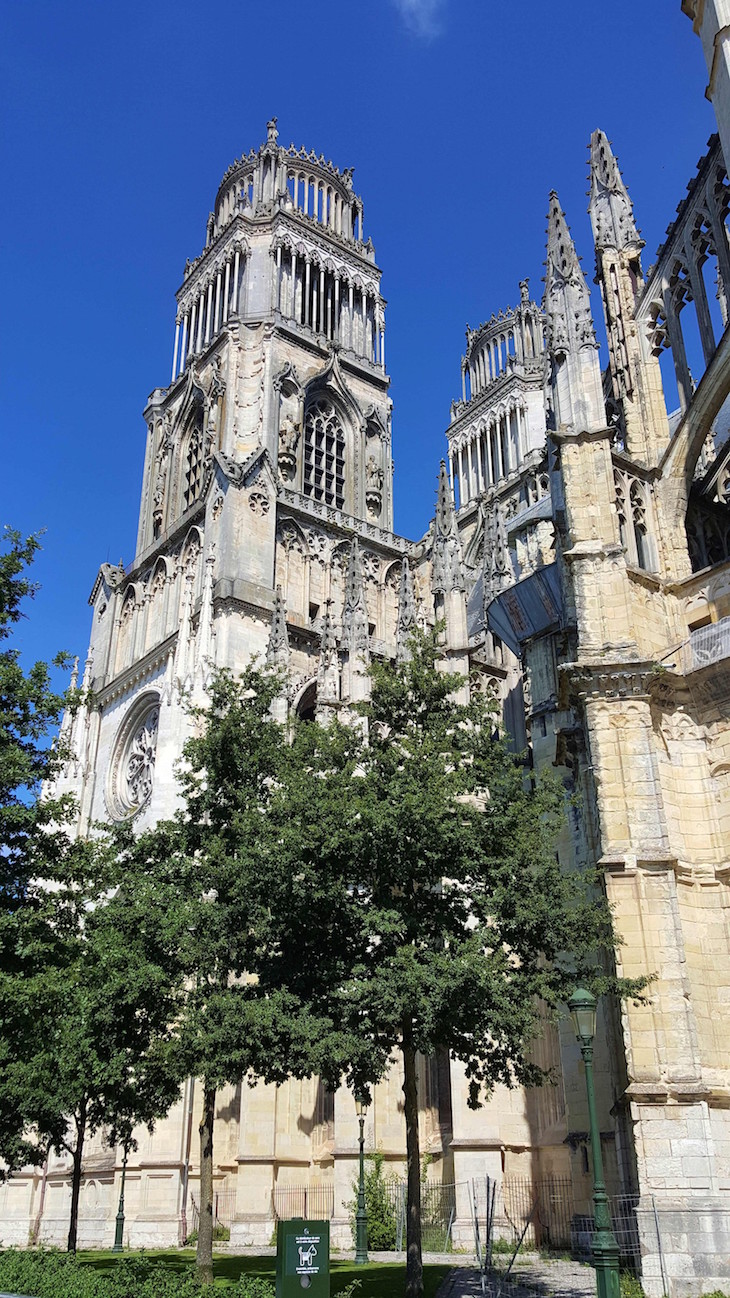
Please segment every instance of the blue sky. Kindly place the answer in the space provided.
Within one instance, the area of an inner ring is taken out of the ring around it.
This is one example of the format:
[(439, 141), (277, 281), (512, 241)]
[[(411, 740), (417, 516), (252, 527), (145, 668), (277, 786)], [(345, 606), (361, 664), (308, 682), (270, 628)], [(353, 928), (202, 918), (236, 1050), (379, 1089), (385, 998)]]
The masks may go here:
[(36, 573), (43, 586), (18, 634), (25, 654), (49, 658), (59, 648), (85, 654), (89, 625), (87, 598), (100, 562), (133, 557), (145, 430), (141, 415), (148, 392), (169, 382), (175, 296), (186, 258), (198, 255), (219, 179), (232, 159), (264, 140), (266, 118), (277, 114), (281, 140), (321, 151), (341, 167), (353, 165), (387, 298), (387, 362), (393, 380), (396, 529), (420, 536), (431, 515), (450, 402), (458, 393), (464, 329), (518, 298), (518, 280), (529, 274), (533, 296), (541, 296), (548, 191), (557, 188), (588, 272), (593, 268), (586, 203), (588, 138), (597, 125), (613, 140), (647, 245), (648, 266), (714, 126), (700, 44), (675, 0), (531, 0), (507, 5), (485, 0), (280, 0), (275, 4), (220, 0), (210, 7), (194, 0), (16, 1), (4, 7), (5, 33), (1, 48), (3, 309), (0, 324), (0, 426), (3, 443), (0, 520), (24, 531), (47, 529)]

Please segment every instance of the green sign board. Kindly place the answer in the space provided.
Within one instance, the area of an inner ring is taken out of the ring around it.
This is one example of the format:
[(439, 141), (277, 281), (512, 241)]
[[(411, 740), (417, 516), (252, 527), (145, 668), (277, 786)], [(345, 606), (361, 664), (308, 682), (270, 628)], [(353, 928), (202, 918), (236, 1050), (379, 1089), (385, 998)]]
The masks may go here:
[(329, 1251), (329, 1221), (294, 1220), (278, 1222), (277, 1236), (276, 1298), (297, 1298), (305, 1289), (312, 1297), (330, 1298)]

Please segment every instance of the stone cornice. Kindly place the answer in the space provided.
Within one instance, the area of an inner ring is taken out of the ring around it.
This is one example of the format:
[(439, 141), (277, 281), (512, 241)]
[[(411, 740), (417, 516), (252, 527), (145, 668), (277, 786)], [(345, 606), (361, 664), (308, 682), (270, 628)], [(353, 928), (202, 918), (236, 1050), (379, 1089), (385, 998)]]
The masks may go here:
[(595, 429), (577, 429), (563, 427), (550, 431), (550, 436), (558, 445), (575, 444), (584, 444), (588, 442), (596, 442), (604, 440), (610, 441), (614, 437), (615, 430), (608, 426)]

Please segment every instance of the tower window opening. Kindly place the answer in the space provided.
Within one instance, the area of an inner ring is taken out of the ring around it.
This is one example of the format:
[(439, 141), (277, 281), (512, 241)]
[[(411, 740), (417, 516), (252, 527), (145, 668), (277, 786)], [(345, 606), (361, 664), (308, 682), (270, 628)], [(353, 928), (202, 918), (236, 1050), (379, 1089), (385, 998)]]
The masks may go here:
[(333, 405), (324, 398), (319, 398), (308, 411), (305, 422), (304, 469), (304, 495), (340, 509), (344, 507), (344, 432)]
[(200, 430), (196, 429), (191, 433), (188, 443), (185, 465), (185, 479), (183, 497), (185, 509), (189, 508), (197, 498), (200, 492), (203, 465), (202, 448), (202, 440)]

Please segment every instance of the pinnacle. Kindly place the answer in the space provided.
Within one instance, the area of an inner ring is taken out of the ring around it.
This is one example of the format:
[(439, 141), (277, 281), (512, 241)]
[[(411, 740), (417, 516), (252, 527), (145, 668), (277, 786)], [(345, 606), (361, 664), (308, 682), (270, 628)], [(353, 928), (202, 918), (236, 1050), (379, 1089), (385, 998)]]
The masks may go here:
[(276, 588), (275, 604), (272, 618), (270, 634), (266, 657), (269, 664), (275, 663), (288, 656), (289, 646), (286, 619), (286, 610), (281, 588), (278, 584)]
[(564, 279), (568, 279), (575, 270), (581, 275), (579, 260), (571, 234), (558, 198), (557, 192), (553, 190), (550, 194), (550, 207), (548, 216), (547, 239), (547, 263), (558, 270)]

